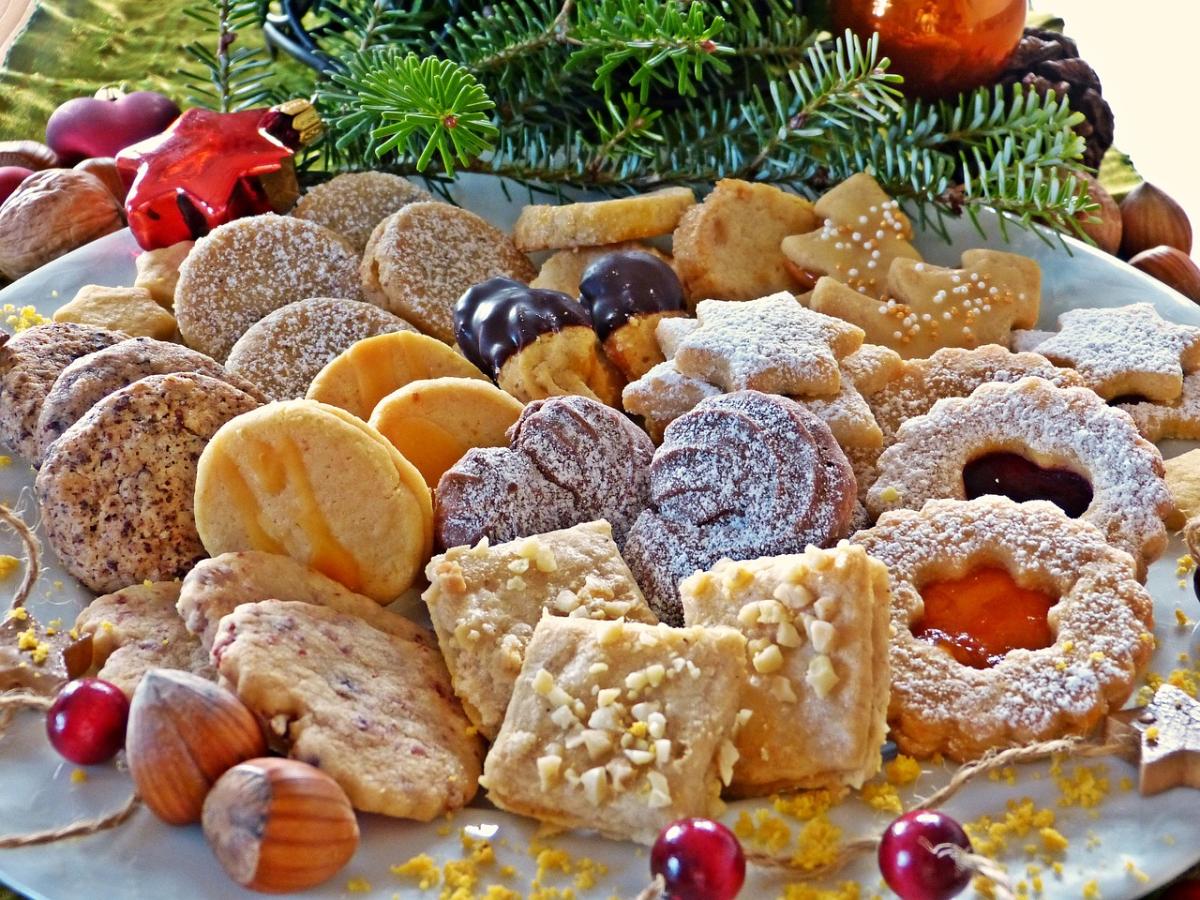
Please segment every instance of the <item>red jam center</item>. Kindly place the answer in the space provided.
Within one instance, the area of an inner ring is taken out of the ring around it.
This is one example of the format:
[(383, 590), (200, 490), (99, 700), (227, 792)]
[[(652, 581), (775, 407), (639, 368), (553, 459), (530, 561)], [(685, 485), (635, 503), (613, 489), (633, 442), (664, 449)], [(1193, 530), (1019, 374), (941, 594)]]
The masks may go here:
[(987, 668), (997, 664), (1011, 649), (1037, 649), (1050, 646), (1054, 639), (1047, 622), (1047, 612), (1058, 600), (1051, 595), (1020, 587), (1004, 569), (984, 567), (960, 579), (928, 583), (921, 589), (925, 615), (911, 627), (915, 638), (935, 644), (948, 652), (960, 663), (975, 668)]
[(973, 499), (988, 494), (999, 494), (1018, 502), (1045, 500), (1055, 503), (1070, 517), (1077, 518), (1085, 512), (1092, 502), (1093, 490), (1087, 479), (1070, 470), (1057, 468), (1049, 469), (1040, 466), (1017, 454), (1005, 452), (985, 454), (970, 461), (963, 467), (963, 481), (966, 498)]

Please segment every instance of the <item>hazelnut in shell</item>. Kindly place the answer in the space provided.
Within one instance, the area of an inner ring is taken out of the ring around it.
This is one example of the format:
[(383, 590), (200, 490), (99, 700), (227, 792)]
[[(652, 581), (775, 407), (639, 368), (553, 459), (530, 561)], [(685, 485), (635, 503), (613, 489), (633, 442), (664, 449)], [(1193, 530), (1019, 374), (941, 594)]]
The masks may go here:
[(1095, 211), (1078, 213), (1077, 218), (1082, 229), (1095, 243), (1098, 248), (1109, 254), (1116, 254), (1120, 248), (1123, 228), (1121, 209), (1113, 198), (1094, 176), (1084, 173), (1076, 173), (1075, 177), (1082, 179), (1087, 185), (1090, 198), (1099, 206)]
[(1192, 250), (1192, 230), (1187, 214), (1179, 204), (1161, 189), (1148, 182), (1144, 182), (1126, 196), (1121, 203), (1122, 235), (1120, 254), (1124, 259), (1129, 259), (1144, 251), (1163, 245), (1177, 249), (1188, 255)]
[(128, 188), (117, 169), (115, 158), (109, 157), (93, 157), (80, 161), (73, 167), (77, 170), (85, 171), (97, 176), (108, 188), (119, 203), (124, 203)]
[(133, 695), (126, 735), (126, 751), (129, 768), (139, 795), (154, 814), (169, 824), (187, 824), (200, 821), (205, 798), (213, 785), (231, 766), (266, 753), (266, 742), (259, 722), (234, 694), (197, 675), (179, 670), (153, 669), (144, 675)]
[(1128, 261), (1131, 265), (1162, 282), (1195, 302), (1200, 303), (1200, 267), (1185, 253), (1174, 247), (1166, 246), (1159, 246), (1141, 252)]
[(296, 760), (277, 758), (262, 758), (245, 761), (226, 772), (214, 786), (204, 803), (202, 821), (204, 834), (224, 870), (237, 883), (252, 890), (273, 893), (299, 891), (320, 884), (335, 875), (354, 856), (359, 840), (359, 828), (351, 805), (343, 790), (331, 777), (315, 767)]
[(11, 140), (9, 141), (0, 141), (0, 166), (16, 166), (35, 171), (56, 167), (60, 164), (57, 155), (50, 147), (37, 141), (27, 140)]

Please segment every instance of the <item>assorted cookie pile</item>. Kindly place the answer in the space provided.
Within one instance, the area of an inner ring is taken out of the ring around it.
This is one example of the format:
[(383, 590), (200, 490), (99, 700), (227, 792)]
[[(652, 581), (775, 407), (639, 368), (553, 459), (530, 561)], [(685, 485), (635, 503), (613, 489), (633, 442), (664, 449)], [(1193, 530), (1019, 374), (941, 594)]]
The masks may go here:
[[(885, 737), (910, 754), (968, 760), (995, 749), (1091, 731), (1129, 696), (1155, 645), (1146, 567), (1164, 551), (1174, 505), (1157, 439), (1200, 437), (1200, 329), (1166, 323), (1149, 304), (1065, 312), (1055, 333), (1037, 332), (1041, 272), (1031, 259), (992, 250), (967, 250), (956, 269), (926, 263), (911, 243), (912, 223), (868, 174), (856, 175), (813, 203), (766, 185), (722, 180), (700, 204), (686, 188), (615, 200), (524, 208), (512, 236), (392, 175), (341, 175), (302, 197), (292, 215), (242, 218), (191, 244), (143, 254), (134, 289), (86, 289), (54, 316), (0, 345), (0, 440), (34, 465), (44, 534), (68, 571), (99, 596), (75, 623), (97, 674), (135, 700), (146, 672), (175, 668), (221, 683), (263, 724), (270, 746), (329, 775), (355, 809), (426, 821), (470, 803), (481, 785), (494, 805), (554, 825), (644, 841), (678, 818), (719, 814), (722, 799), (818, 788), (857, 789), (879, 772)], [(432, 632), (385, 607), (420, 592)], [(526, 253), (552, 251), (538, 268)]]

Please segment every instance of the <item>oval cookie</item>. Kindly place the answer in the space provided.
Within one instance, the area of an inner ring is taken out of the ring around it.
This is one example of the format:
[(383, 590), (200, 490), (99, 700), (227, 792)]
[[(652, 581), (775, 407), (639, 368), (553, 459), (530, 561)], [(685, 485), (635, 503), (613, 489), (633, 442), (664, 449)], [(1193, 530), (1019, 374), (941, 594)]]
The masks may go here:
[(404, 178), (384, 172), (357, 172), (341, 174), (328, 181), (310, 188), (301, 198), (290, 215), (324, 226), (346, 238), (360, 254), (377, 224), (409, 203), (435, 200), (428, 191)]
[(226, 365), (229, 370), (249, 380), (271, 399), (280, 400), (303, 397), (311, 381), (325, 365), (356, 342), (365, 338), (397, 331), (417, 331), (413, 326), (393, 314), (370, 303), (332, 298), (313, 298), (295, 302), (274, 311), (252, 325), (231, 349)]
[(514, 240), (521, 249), (527, 251), (576, 247), (591, 247), (664, 235), (673, 231), (688, 208), (696, 204), (692, 189), (684, 187), (671, 187), (643, 194), (614, 199), (559, 205), (529, 205), (523, 208), (514, 227)]
[(475, 447), (507, 447), (506, 433), (521, 414), (523, 404), (502, 390), (483, 380), (445, 377), (437, 379), (414, 381), (382, 399), (371, 415), (370, 424), (386, 438), (420, 471), (431, 490), (436, 487), (441, 475)]
[(175, 296), (175, 312), (183, 342), (223, 363), (235, 342), (253, 324), (272, 311), (293, 302), (312, 297), (360, 298), (357, 255), (344, 238), (317, 224), (286, 216), (265, 215), (239, 219), (220, 226), (198, 241), (181, 266)]
[(196, 521), (203, 544), (211, 555), (242, 550), (259, 550), (291, 556), (357, 592), (388, 604), (411, 585), (432, 550), (432, 513), (430, 493), (419, 471), (374, 430), (345, 411), (308, 400), (276, 402), (229, 423), (216, 434), (201, 456), (195, 494)]
[(67, 571), (95, 592), (111, 592), (145, 580), (168, 581), (187, 572), (205, 553), (196, 529), (192, 506), (198, 457), (210, 437), (227, 421), (258, 406), (256, 398), (222, 381), (192, 372), (150, 376), (106, 396), (53, 443), (35, 482), (45, 534)]
[(313, 379), (306, 394), (307, 398), (338, 407), (366, 421), (380, 400), (394, 391), (413, 381), (443, 377), (467, 378), (485, 380), (484, 374), (461, 355), (433, 337), (407, 332), (396, 332), (358, 341), (326, 365)]

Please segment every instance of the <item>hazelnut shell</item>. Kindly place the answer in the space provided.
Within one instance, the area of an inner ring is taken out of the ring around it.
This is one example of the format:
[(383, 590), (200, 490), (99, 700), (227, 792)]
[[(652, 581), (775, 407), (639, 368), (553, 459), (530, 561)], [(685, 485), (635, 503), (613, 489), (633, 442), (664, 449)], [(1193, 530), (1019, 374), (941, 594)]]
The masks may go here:
[(1129, 261), (1131, 265), (1162, 282), (1195, 302), (1200, 303), (1200, 268), (1188, 255), (1173, 247), (1159, 246), (1139, 253)]
[(1187, 214), (1177, 202), (1156, 186), (1148, 182), (1144, 182), (1126, 196), (1120, 205), (1123, 227), (1120, 254), (1124, 259), (1131, 259), (1139, 253), (1163, 245), (1175, 248), (1188, 255), (1192, 250), (1192, 229)]
[(48, 146), (39, 142), (30, 140), (12, 140), (10, 141), (0, 141), (0, 166), (17, 166), (29, 169), (36, 172), (45, 169), (57, 167), (59, 160), (56, 153)]

